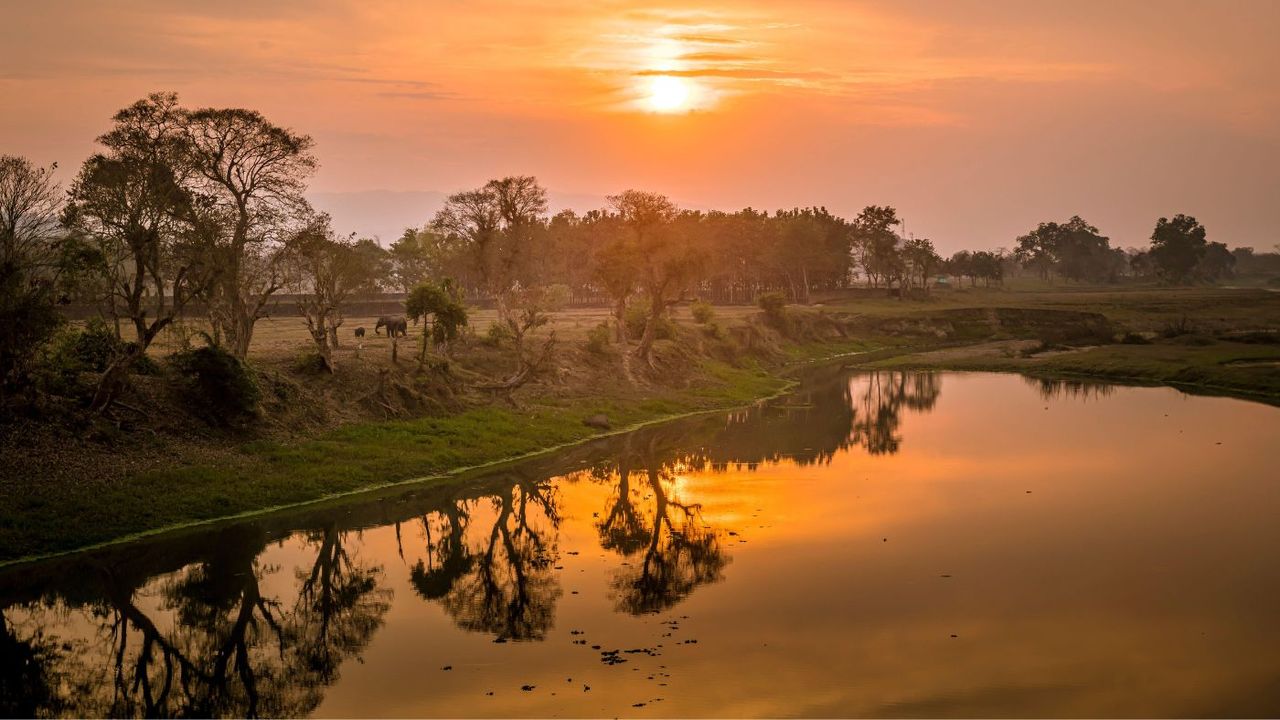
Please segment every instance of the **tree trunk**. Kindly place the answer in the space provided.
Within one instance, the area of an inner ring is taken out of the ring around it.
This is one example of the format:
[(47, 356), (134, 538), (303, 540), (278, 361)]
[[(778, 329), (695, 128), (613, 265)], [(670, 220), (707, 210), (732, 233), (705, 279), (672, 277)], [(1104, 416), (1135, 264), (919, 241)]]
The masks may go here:
[(635, 351), (636, 357), (643, 360), (652, 367), (650, 354), (652, 346), (656, 338), (656, 326), (666, 306), (662, 299), (660, 294), (653, 294), (651, 301), (651, 306), (640, 342)]
[(615, 304), (613, 313), (615, 321), (616, 335), (617, 343), (624, 352), (627, 344), (627, 339), (625, 323), (626, 301), (625, 296), (617, 299)]

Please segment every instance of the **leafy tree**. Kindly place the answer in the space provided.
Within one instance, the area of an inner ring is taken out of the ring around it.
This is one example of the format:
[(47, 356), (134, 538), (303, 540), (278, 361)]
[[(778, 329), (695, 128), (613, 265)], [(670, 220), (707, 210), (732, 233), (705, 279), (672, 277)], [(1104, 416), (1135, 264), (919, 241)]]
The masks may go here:
[(205, 251), (199, 246), (200, 222), (194, 205), (198, 201), (184, 185), (190, 172), (182, 150), (182, 112), (174, 95), (157, 93), (116, 113), (112, 130), (98, 138), (106, 150), (87, 159), (72, 187), (64, 218), (94, 249), (115, 317), (120, 317), (119, 308), (132, 323), (135, 340), (111, 363), (100, 379), (91, 407), (99, 413), (106, 410), (124, 387), (130, 369), (143, 357), (158, 333), (181, 316), (190, 299), (204, 288), (209, 268)]
[(1014, 253), (1023, 266), (1033, 268), (1042, 279), (1048, 280), (1057, 260), (1058, 245), (1062, 234), (1061, 226), (1055, 222), (1042, 223), (1034, 230), (1016, 239), (1017, 246)]
[(1205, 228), (1193, 217), (1178, 213), (1172, 220), (1163, 217), (1159, 218), (1151, 237), (1151, 257), (1160, 275), (1169, 281), (1182, 284), (1192, 278), (1193, 272), (1207, 251), (1206, 234)]
[(400, 238), (393, 242), (388, 251), (390, 284), (407, 293), (419, 284), (429, 279), (448, 277), (458, 278), (464, 286), (475, 288), (474, 273), (461, 244), (456, 237), (439, 232), (430, 226), (422, 229), (406, 229)]
[(238, 359), (246, 356), (256, 322), (264, 315), (267, 302), (284, 284), (281, 265), (283, 241), (312, 214), (304, 196), (307, 178), (318, 165), (312, 153), (313, 139), (273, 124), (257, 111), (234, 108), (207, 108), (184, 112), (185, 150), (197, 181), (193, 190), (209, 199), (213, 216), (219, 221), (217, 232), (208, 237), (218, 271), (209, 298), (210, 318), (215, 338), (223, 341)]
[(1003, 276), (1004, 264), (1000, 256), (990, 251), (979, 251), (972, 254), (971, 271), (974, 278), (982, 278), (988, 287), (994, 281), (998, 284), (1003, 282)]
[(877, 287), (882, 280), (888, 287), (892, 279), (900, 276), (901, 262), (898, 250), (900, 239), (893, 228), (902, 224), (894, 208), (887, 206), (868, 206), (861, 212), (852, 224), (852, 236), (862, 266), (872, 286)]
[(451, 280), (447, 279), (440, 286), (429, 282), (422, 282), (410, 292), (405, 302), (407, 316), (417, 321), (420, 319), (427, 323), (422, 336), (420, 351), (420, 364), (425, 364), (429, 342), (447, 354), (448, 343), (457, 338), (462, 328), (468, 324), (468, 314), (457, 295), (457, 291)]
[(684, 232), (677, 232), (674, 226), (681, 213), (665, 195), (637, 190), (628, 190), (607, 199), (632, 233), (636, 257), (639, 267), (639, 283), (649, 305), (649, 312), (643, 333), (634, 354), (639, 359), (651, 364), (651, 349), (656, 336), (657, 327), (668, 308), (682, 299), (697, 270), (699, 259), (689, 241), (688, 226), (697, 220), (685, 217)]
[(929, 288), (929, 278), (935, 274), (942, 264), (942, 260), (934, 248), (931, 240), (920, 238), (912, 238), (904, 243), (902, 250), (902, 255), (909, 272), (919, 279), (920, 287), (927, 292)]
[(1233, 276), (1236, 263), (1236, 258), (1223, 242), (1208, 242), (1205, 247), (1205, 253), (1197, 265), (1196, 272), (1197, 276), (1207, 281), (1212, 282)]

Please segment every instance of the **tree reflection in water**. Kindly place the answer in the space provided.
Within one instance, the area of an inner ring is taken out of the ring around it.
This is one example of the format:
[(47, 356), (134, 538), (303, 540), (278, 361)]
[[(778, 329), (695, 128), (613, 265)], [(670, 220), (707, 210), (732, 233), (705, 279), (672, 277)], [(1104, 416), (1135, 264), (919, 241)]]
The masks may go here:
[(443, 509), (420, 518), (426, 544), (424, 560), (417, 561), (410, 569), (412, 585), (423, 598), (438, 601), (458, 626), (465, 630), (490, 633), (500, 640), (535, 640), (544, 638), (554, 623), (555, 605), (562, 592), (553, 569), (558, 557), (556, 541), (560, 519), (554, 490), (549, 478), (534, 479), (519, 477), (489, 498), (493, 520), (483, 538), (474, 549), (467, 542), (469, 522), (479, 501), (457, 500), (447, 503)]
[[(83, 590), (95, 599), (86, 601), (72, 594), (7, 608), (0, 616), (5, 624), (5, 687), (16, 684), (23, 688), (4, 697), (21, 699), (22, 705), (0, 706), (5, 716), (63, 714), (86, 716), (298, 716), (317, 707), (324, 687), (336, 680), (341, 661), (364, 648), (390, 606), (391, 591), (379, 588), (380, 567), (364, 565), (345, 550), (344, 534), (331, 525), (310, 535), (305, 542), (317, 551), (310, 572), (299, 572), (292, 601), (262, 593), (263, 582), (279, 569), (258, 563), (263, 539), (250, 533), (228, 533), (210, 558), (152, 582), (137, 583), (106, 566)], [(87, 636), (61, 638), (44, 629), (65, 624), (78, 614), (94, 632)], [(10, 658), (28, 657), (21, 667), (9, 668)]]
[[(294, 535), (313, 556), (290, 574), (264, 560), (267, 532), (255, 523), (233, 527), (201, 539), (198, 560), (178, 569), (120, 552), (83, 577), (50, 581), (49, 589), (15, 601), (0, 612), (0, 715), (158, 716), (298, 716), (317, 708), (325, 687), (337, 681), (342, 662), (361, 651), (384, 620), (392, 599), (380, 566), (365, 563), (350, 546), (349, 518), (337, 513), (308, 520), (308, 530)], [(604, 462), (563, 477), (563, 482), (597, 482), (609, 488), (605, 506), (593, 522), (601, 547), (624, 559), (610, 576), (608, 594), (617, 611), (636, 615), (669, 610), (703, 585), (720, 581), (730, 560), (721, 530), (707, 524), (700, 504), (685, 496), (682, 481), (689, 473), (787, 460), (803, 465), (830, 461), (836, 454), (855, 445), (874, 455), (899, 452), (903, 412), (933, 410), (940, 393), (940, 375), (900, 372), (849, 374), (834, 370), (788, 400), (723, 417), (707, 416), (624, 436), (612, 442)], [(407, 566), (415, 594), (440, 606), (460, 629), (490, 634), (497, 640), (541, 640), (551, 631), (562, 592), (556, 571), (561, 513), (558, 489), (567, 456), (556, 473), (535, 464), (420, 503), (394, 521), (400, 557), (406, 557), (401, 525), (421, 528), (422, 545)], [(1042, 393), (1093, 393), (1071, 384), (1036, 384)]]
[(829, 462), (835, 455), (852, 447), (859, 447), (871, 455), (895, 454), (901, 448), (900, 430), (903, 411), (928, 412), (935, 407), (941, 391), (941, 374), (889, 371), (849, 374), (836, 368), (827, 378), (813, 378), (806, 389), (777, 404), (771, 404), (732, 414), (728, 423), (706, 447), (706, 459), (716, 470), (732, 464), (753, 468), (762, 463), (788, 459), (802, 466)]
[(850, 443), (862, 447), (870, 455), (897, 454), (901, 445), (900, 429), (903, 409), (926, 413), (934, 408), (941, 391), (941, 375), (932, 373), (896, 372), (875, 372), (853, 376), (848, 382), (848, 397), (854, 412), (849, 439)]
[(1117, 387), (1109, 384), (1083, 380), (1060, 380), (1043, 378), (1023, 377), (1026, 383), (1037, 390), (1042, 399), (1046, 400), (1073, 399), (1086, 400), (1102, 398), (1112, 395)]
[[(654, 433), (643, 441), (627, 442), (615, 463), (597, 466), (591, 473), (594, 479), (614, 485), (604, 513), (596, 525), (602, 546), (632, 560), (615, 570), (610, 583), (611, 595), (617, 610), (631, 614), (656, 613), (673, 607), (701, 585), (719, 581), (729, 560), (721, 543), (719, 532), (704, 523), (700, 504), (683, 502), (675, 490), (680, 473), (707, 461), (697, 453), (661, 452), (662, 435)], [(634, 474), (644, 478), (637, 486), (632, 485)]]

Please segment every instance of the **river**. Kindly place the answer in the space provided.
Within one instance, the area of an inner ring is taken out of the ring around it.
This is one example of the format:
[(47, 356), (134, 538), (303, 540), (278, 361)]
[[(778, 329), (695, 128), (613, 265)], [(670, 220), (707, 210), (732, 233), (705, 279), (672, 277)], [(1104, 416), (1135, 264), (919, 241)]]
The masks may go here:
[(0, 571), (0, 714), (286, 716), (1280, 716), (1280, 409), (1237, 400), (1186, 395), (1173, 389), (1044, 382), (997, 374), (858, 373), (830, 368), (816, 373), (794, 395), (756, 407), (665, 424), (455, 483), (413, 487)]

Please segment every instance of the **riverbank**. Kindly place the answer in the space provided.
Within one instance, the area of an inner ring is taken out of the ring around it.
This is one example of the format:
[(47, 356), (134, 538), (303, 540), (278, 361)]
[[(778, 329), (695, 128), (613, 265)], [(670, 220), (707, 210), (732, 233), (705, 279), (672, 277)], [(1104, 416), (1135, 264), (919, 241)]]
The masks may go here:
[[(868, 369), (982, 370), (1125, 383), (1164, 383), (1192, 392), (1226, 395), (1280, 405), (1280, 298), (1273, 293), (1142, 292), (941, 293), (925, 302), (877, 301), (788, 309), (785, 318), (770, 318), (751, 308), (724, 308), (714, 324), (696, 324), (677, 313), (671, 334), (656, 345), (655, 364), (628, 383), (621, 375), (618, 349), (592, 350), (587, 343), (598, 319), (578, 312), (557, 318), (560, 342), (555, 361), (538, 379), (508, 397), (458, 390), (456, 381), (422, 380), (409, 365), (389, 363), (377, 343), (344, 349), (336, 376), (310, 376), (279, 338), (265, 337), (283, 349), (251, 356), (265, 392), (260, 418), (254, 425), (234, 430), (214, 428), (182, 413), (157, 378), (139, 378), (132, 401), (154, 421), (123, 427), (29, 424), (6, 437), (0, 487), (0, 563), (66, 552), (147, 534), (328, 499), (417, 479), (455, 479), (470, 469), (547, 452), (597, 437), (688, 414), (730, 408), (786, 391), (796, 365), (862, 351), (855, 364)], [(463, 351), (470, 371), (499, 372), (506, 357), (504, 348), (475, 339)], [(598, 414), (608, 418), (607, 429), (583, 423)]]
[[(218, 521), (240, 518), (411, 482), (452, 480), (481, 469), (558, 451), (572, 445), (695, 414), (731, 409), (780, 395), (795, 385), (785, 370), (829, 356), (841, 357), (863, 346), (855, 341), (823, 343), (806, 347), (802, 358), (773, 363), (752, 361), (736, 366), (704, 357), (686, 373), (680, 387), (615, 383), (611, 389), (598, 384), (573, 391), (551, 386), (536, 388), (518, 406), (488, 403), (445, 414), (408, 419), (350, 424), (306, 438), (285, 441), (228, 439), (221, 451), (200, 450), (175, 459), (173, 465), (121, 475), (82, 467), (50, 483), (29, 475), (30, 483), (8, 478), (8, 486), (23, 485), (0, 497), (0, 565), (22, 562)], [(101, 448), (85, 448), (88, 463), (104, 462)], [(608, 420), (607, 428), (583, 422), (600, 415)]]

